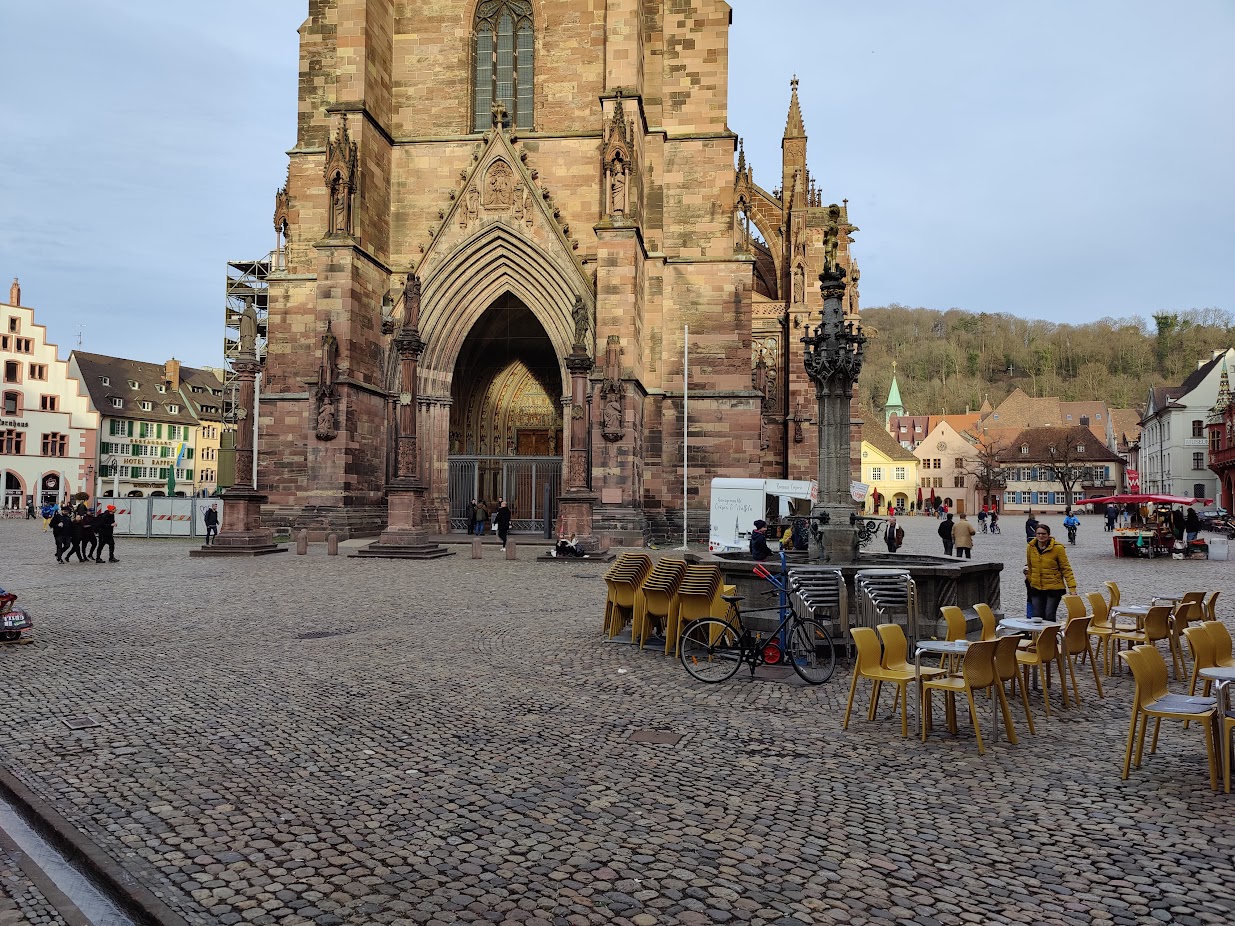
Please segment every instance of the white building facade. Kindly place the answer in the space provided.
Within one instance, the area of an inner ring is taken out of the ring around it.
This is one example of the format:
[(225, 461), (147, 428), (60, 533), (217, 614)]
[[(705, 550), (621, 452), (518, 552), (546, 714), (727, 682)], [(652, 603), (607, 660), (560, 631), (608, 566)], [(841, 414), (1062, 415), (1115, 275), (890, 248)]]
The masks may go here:
[(65, 502), (69, 494), (85, 491), (92, 494), (99, 419), (90, 406), (89, 400), (70, 373), (68, 362), (59, 360), (57, 348), (47, 340), (45, 327), (35, 322), (33, 309), (21, 305), (20, 285), (14, 279), (7, 304), (0, 304), (0, 488), (3, 508), (9, 511)]
[(1150, 390), (1145, 413), (1141, 421), (1141, 433), (1137, 462), (1140, 490), (1146, 493), (1184, 495), (1202, 498), (1217, 498), (1219, 491), (1218, 475), (1209, 469), (1209, 444), (1207, 418), (1216, 401), (1223, 362), (1235, 365), (1235, 349), (1214, 350), (1209, 359), (1198, 364), (1197, 368), (1179, 387), (1157, 387)]

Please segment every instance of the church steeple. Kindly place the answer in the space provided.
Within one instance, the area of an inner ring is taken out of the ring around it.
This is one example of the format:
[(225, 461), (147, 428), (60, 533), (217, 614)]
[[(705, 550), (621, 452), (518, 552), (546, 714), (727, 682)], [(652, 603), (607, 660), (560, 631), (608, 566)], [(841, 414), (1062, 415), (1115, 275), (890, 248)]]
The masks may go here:
[(902, 402), (896, 377), (896, 362), (893, 360), (893, 373), (888, 396), (884, 406), (885, 416), (885, 429), (889, 426), (891, 415), (903, 416), (905, 412)]
[(798, 90), (799, 81), (795, 74), (791, 81), (791, 100), (783, 140), (794, 139), (806, 137), (799, 101)]

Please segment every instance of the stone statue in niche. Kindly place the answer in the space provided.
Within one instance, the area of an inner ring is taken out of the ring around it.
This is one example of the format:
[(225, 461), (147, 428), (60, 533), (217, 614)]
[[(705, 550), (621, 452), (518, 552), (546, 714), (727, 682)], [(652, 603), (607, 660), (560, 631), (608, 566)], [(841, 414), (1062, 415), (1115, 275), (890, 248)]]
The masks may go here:
[(605, 378), (600, 389), (602, 436), (607, 442), (615, 442), (624, 436), (624, 390), (621, 379), (621, 351), (620, 336), (611, 335), (607, 338), (605, 360)]
[(246, 355), (255, 354), (258, 331), (258, 323), (256, 311), (253, 304), (249, 302), (241, 316), (239, 322), (239, 352)]
[(338, 343), (331, 329), (331, 323), (328, 319), (326, 331), (323, 336), (319, 364), (318, 383), (315, 392), (317, 407), (315, 430), (317, 439), (325, 441), (334, 439), (338, 434), (336, 409), (338, 365)]
[(558, 443), (557, 431), (554, 429), (550, 430), (548, 442), (548, 452), (550, 456), (556, 455), (558, 451), (557, 447)]
[(512, 170), (505, 161), (497, 160), (489, 168), (486, 178), (486, 192), (484, 203), (485, 207), (504, 206), (512, 205), (514, 183)]
[(574, 339), (572, 347), (576, 348), (576, 353), (586, 353), (587, 344), (586, 340), (589, 326), (589, 313), (582, 297), (577, 295), (572, 312), (572, 316), (574, 324)]

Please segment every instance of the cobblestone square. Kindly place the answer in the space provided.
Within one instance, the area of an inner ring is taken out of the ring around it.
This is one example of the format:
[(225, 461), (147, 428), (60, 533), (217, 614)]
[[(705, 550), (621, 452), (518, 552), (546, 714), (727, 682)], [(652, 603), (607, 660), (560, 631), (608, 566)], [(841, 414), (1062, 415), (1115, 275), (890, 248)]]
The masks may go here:
[[(34, 643), (0, 648), (0, 763), (192, 924), (364, 924), (481, 922), (547, 924), (1046, 923), (1230, 923), (1235, 920), (1233, 798), (1210, 791), (1201, 734), (1164, 724), (1158, 752), (1124, 783), (1119, 777), (1133, 689), (1129, 675), (1110, 680), (1104, 701), (1078, 672), (1084, 703), (1046, 719), (1035, 695), (1035, 737), (1014, 704), (1021, 745), (999, 740), (980, 758), (964, 716), (955, 738), (938, 722), (929, 742), (902, 738), (886, 691), (876, 723), (864, 720), (869, 688), (860, 687), (850, 730), (840, 730), (851, 663), (820, 688), (742, 679), (711, 687), (692, 682), (675, 660), (600, 639), (603, 563), (536, 564), (528, 547), (509, 562), (490, 543), (483, 560), (389, 561), (326, 557), (324, 548), (250, 560), (190, 559), (186, 542), (118, 539), (118, 565), (58, 564), (38, 522), (0, 522), (0, 579), (36, 617)], [(1084, 592), (1114, 577), (1130, 599), (1195, 588), (1221, 588), (1220, 615), (1230, 624), (1234, 590), (1229, 562), (1115, 559), (1099, 518), (1085, 518), (1071, 559)], [(1006, 561), (1003, 609), (1023, 613), (1021, 521), (1005, 518), (1003, 535), (976, 537), (975, 558)], [(0, 922), (32, 922), (39, 904), (11, 897), (23, 888), (0, 855)], [(905, 518), (906, 552), (941, 553), (934, 519)], [(678, 734), (676, 745), (633, 742), (642, 730)], [(73, 731), (63, 721), (85, 714), (100, 725)]]

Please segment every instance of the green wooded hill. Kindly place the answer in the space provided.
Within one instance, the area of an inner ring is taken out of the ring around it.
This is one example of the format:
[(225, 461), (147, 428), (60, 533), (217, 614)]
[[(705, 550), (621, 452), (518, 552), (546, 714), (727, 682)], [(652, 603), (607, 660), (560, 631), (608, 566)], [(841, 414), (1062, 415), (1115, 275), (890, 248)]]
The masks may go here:
[(895, 363), (902, 398), (908, 414), (955, 414), (978, 409), (986, 395), (994, 407), (1018, 385), (1031, 396), (1058, 396), (1066, 401), (1103, 399), (1112, 407), (1142, 406), (1151, 385), (1177, 385), (1213, 350), (1235, 344), (1235, 319), (1229, 311), (1212, 308), (1163, 312), (1148, 320), (1139, 317), (1107, 318), (1075, 326), (1019, 317), (1004, 313), (973, 313), (955, 309), (945, 311), (894, 304), (862, 309), (862, 321), (869, 340), (859, 384), (860, 398), (870, 413), (883, 408)]

